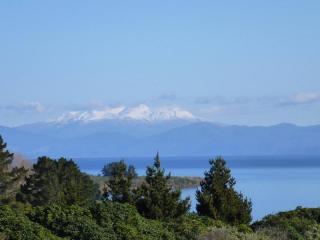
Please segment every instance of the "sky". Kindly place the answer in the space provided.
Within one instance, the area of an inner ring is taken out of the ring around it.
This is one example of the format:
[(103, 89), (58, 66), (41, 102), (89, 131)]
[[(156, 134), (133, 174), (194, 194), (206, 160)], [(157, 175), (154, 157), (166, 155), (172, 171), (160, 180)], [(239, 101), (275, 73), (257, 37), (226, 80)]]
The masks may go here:
[(187, 1), (183, 0), (143, 1), (104, 1), (58, 0), (52, 1), (2, 0), (0, 7), (0, 125), (12, 126), (58, 118), (62, 114), (72, 111), (84, 111), (119, 105), (132, 106), (143, 104), (154, 107), (173, 106), (185, 109), (200, 117), (214, 122), (247, 125), (269, 125), (286, 122), (302, 125), (320, 124), (320, 1), (271, 0), (267, 1)]

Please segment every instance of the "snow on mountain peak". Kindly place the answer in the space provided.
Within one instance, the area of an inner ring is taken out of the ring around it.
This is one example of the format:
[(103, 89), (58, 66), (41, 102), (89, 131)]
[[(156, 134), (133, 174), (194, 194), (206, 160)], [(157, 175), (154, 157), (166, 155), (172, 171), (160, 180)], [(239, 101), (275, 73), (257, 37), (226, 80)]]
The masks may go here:
[(190, 112), (186, 110), (182, 109), (178, 107), (160, 107), (151, 109), (148, 105), (141, 104), (133, 107), (126, 107), (122, 106), (114, 107), (107, 107), (103, 109), (99, 110), (79, 111), (72, 111), (64, 114), (54, 121), (57, 123), (80, 122), (89, 122), (105, 120), (111, 119), (116, 120), (127, 120), (150, 121), (150, 122), (157, 121), (180, 120), (196, 120), (197, 118)]
[(152, 111), (151, 110), (147, 105), (141, 104), (135, 107), (129, 108), (128, 108), (122, 116), (125, 116), (125, 118), (137, 120), (149, 120), (150, 116), (152, 115)]

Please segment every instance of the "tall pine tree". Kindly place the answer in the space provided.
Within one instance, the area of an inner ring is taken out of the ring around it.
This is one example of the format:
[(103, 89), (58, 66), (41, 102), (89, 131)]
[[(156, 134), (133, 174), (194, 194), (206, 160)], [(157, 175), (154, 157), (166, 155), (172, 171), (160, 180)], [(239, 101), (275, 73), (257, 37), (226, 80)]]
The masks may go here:
[(136, 192), (136, 206), (139, 212), (144, 216), (148, 218), (155, 219), (166, 219), (175, 218), (180, 216), (184, 214), (189, 210), (190, 206), (190, 199), (188, 198), (181, 200), (181, 191), (173, 189), (169, 182), (171, 176), (170, 175), (165, 176), (165, 171), (161, 167), (159, 153), (157, 153), (154, 162), (153, 166), (147, 168), (146, 175), (146, 182), (139, 187)]
[(105, 166), (102, 171), (104, 175), (109, 177), (108, 181), (106, 182), (106, 186), (104, 190), (104, 198), (108, 200), (125, 203), (132, 203), (133, 199), (132, 189), (131, 188), (132, 184), (132, 180), (137, 176), (137, 174), (134, 167), (130, 165), (128, 168), (123, 159), (120, 161), (111, 163)]
[(251, 214), (252, 206), (251, 201), (246, 198), (235, 190), (234, 187), (236, 183), (235, 179), (231, 176), (231, 172), (223, 158), (219, 157), (214, 160), (209, 161), (211, 167), (209, 171), (205, 173), (205, 178), (200, 184), (200, 190), (197, 190), (196, 197), (198, 203), (196, 207), (198, 214), (211, 217), (211, 218), (235, 225), (242, 224), (249, 224), (251, 220)]
[(7, 201), (13, 198), (14, 198), (15, 194), (19, 187), (18, 186), (25, 175), (27, 171), (25, 168), (21, 167), (13, 167), (12, 164), (14, 158), (14, 154), (9, 152), (6, 148), (8, 148), (6, 144), (3, 140), (2, 136), (0, 134), (0, 201), (2, 202)]

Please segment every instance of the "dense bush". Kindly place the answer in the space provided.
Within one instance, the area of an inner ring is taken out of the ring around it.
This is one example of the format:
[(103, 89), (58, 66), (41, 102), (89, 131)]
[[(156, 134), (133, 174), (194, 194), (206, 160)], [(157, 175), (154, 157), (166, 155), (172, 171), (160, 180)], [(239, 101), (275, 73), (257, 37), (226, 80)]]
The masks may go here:
[(266, 231), (250, 232), (242, 232), (241, 229), (235, 227), (231, 227), (226, 225), (222, 227), (214, 227), (199, 237), (198, 240), (289, 240), (289, 239), (286, 234), (276, 229), (269, 229)]
[(199, 217), (198, 215), (194, 214), (187, 214), (175, 219), (170, 221), (166, 223), (166, 226), (172, 231), (173, 231), (177, 240), (190, 240), (197, 239), (199, 235), (205, 232), (209, 226), (213, 226), (214, 224), (213, 220), (209, 218), (205, 217)]
[(264, 228), (269, 227), (278, 228), (282, 230), (287, 232), (290, 239), (295, 240), (303, 240), (310, 236), (318, 234), (318, 224), (320, 224), (320, 208), (309, 209), (307, 208), (300, 208), (300, 207), (295, 210), (286, 212), (281, 212), (277, 214), (273, 215), (269, 215), (265, 217), (260, 221), (254, 223), (253, 225), (254, 229)]
[(30, 213), (28, 215), (31, 220), (45, 227), (57, 236), (66, 238), (83, 240), (87, 239), (98, 240), (138, 240), (142, 239), (149, 240), (156, 240), (161, 239), (168, 240), (172, 240), (176, 239), (173, 232), (168, 229), (163, 223), (159, 221), (146, 219), (139, 215), (136, 209), (131, 205), (112, 202), (106, 201), (108, 202), (97, 203), (88, 209), (77, 206), (71, 206), (63, 207), (56, 205), (36, 208)]
[(56, 240), (60, 239), (52, 234), (50, 231), (38, 224), (31, 221), (25, 216), (21, 210), (13, 209), (8, 206), (2, 206), (0, 209), (0, 230), (2, 239), (15, 240), (44, 240), (42, 239), (51, 240)]
[(108, 228), (111, 224), (118, 239), (129, 240), (137, 240), (144, 239), (148, 240), (165, 239), (175, 239), (174, 234), (167, 229), (161, 221), (146, 219), (139, 215), (135, 207), (128, 204), (123, 204), (112, 202), (107, 201), (105, 202), (96, 204), (91, 208), (91, 212), (93, 217), (100, 226), (104, 228)]
[(41, 225), (49, 230), (55, 235), (64, 238), (73, 239), (114, 240), (190, 240), (195, 240), (202, 233), (206, 231), (207, 227), (213, 225), (213, 221), (208, 218), (204, 218), (193, 214), (189, 215), (185, 215), (172, 221), (164, 222), (157, 220), (147, 219), (141, 216), (137, 211), (134, 206), (110, 201), (104, 201), (106, 202), (96, 203), (89, 208), (85, 208), (77, 206), (72, 206), (62, 207), (57, 205), (42, 207), (36, 207), (27, 215), (33, 223)]
[(310, 227), (309, 226), (309, 230), (305, 233), (305, 236), (306, 240), (320, 239), (320, 224), (316, 224)]
[(49, 229), (59, 237), (67, 237), (71, 239), (85, 240), (89, 239), (94, 240), (103, 240), (116, 239), (111, 226), (108, 227), (106, 226), (103, 228), (96, 223), (88, 209), (82, 208), (78, 206), (70, 206), (62, 207), (58, 205), (54, 205), (50, 206), (44, 207), (39, 207), (35, 208), (33, 212), (29, 214), (31, 220), (40, 224)]
[[(266, 230), (260, 229), (255, 233), (246, 225), (235, 227), (231, 227), (221, 222), (213, 220), (207, 217), (200, 217), (194, 214), (190, 214), (184, 215), (176, 219), (169, 221), (150, 220), (142, 217), (132, 205), (106, 201), (107, 202), (95, 203), (89, 208), (74, 206), (63, 206), (56, 205), (22, 209), (14, 209), (8, 206), (2, 206), (0, 209), (0, 239), (24, 240), (33, 239), (38, 240), (43, 239), (56, 240), (60, 239), (95, 240), (289, 240), (280, 232), (270, 228)], [(319, 232), (319, 226), (315, 225), (305, 233), (307, 234), (305, 239), (317, 239)]]

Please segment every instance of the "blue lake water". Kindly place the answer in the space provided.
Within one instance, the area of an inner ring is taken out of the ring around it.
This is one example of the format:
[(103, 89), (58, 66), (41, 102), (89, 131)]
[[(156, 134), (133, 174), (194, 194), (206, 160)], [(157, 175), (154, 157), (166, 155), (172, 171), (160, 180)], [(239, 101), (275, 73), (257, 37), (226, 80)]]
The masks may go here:
[[(227, 162), (232, 171), (232, 175), (236, 178), (237, 183), (236, 188), (253, 201), (253, 220), (260, 219), (267, 214), (294, 209), (298, 206), (309, 207), (320, 207), (320, 158), (315, 156), (311, 157), (283, 157), (270, 156), (266, 157), (226, 157)], [(162, 164), (164, 168), (174, 176), (203, 176), (204, 171), (209, 168), (207, 157), (181, 158), (176, 157), (174, 158), (163, 158)], [(152, 164), (152, 158), (139, 159), (139, 161), (133, 158), (126, 162), (137, 166), (138, 175), (145, 175), (145, 166)], [(87, 161), (83, 165), (84, 159), (80, 159), (79, 164), (82, 170), (92, 174), (98, 174), (101, 168), (97, 168), (97, 159), (90, 159), (92, 164), (88, 165)], [(196, 189), (183, 189), (182, 193), (183, 197), (190, 196), (192, 204), (191, 211), (195, 211), (196, 202), (195, 197), (195, 193)], [(102, 161), (106, 163), (117, 159), (98, 159), (100, 166), (103, 166)]]
[[(320, 207), (320, 168), (246, 168), (240, 169), (234, 168), (232, 172), (237, 181), (236, 188), (252, 200), (253, 206), (253, 210), (252, 212), (254, 220), (260, 219), (267, 214), (293, 209), (298, 206), (311, 207)], [(184, 189), (182, 193), (183, 197), (190, 196), (192, 204), (191, 210), (194, 211), (196, 204), (195, 193), (196, 189)], [(176, 172), (184, 175), (190, 171), (195, 176), (201, 176), (202, 169), (192, 169), (184, 171), (180, 170)]]

